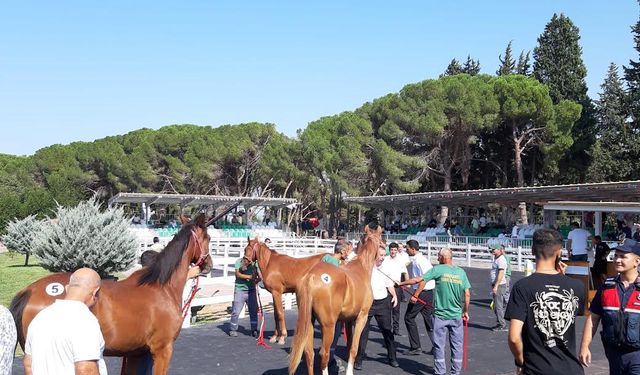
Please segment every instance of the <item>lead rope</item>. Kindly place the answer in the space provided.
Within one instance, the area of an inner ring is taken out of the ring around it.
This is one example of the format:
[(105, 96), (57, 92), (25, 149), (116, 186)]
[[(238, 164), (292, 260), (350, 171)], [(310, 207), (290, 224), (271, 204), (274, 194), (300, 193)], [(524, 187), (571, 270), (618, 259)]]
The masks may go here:
[[(417, 301), (418, 302), (426, 306), (432, 306), (431, 304), (423, 300), (417, 296), (415, 296), (413, 292), (409, 290), (406, 286), (402, 285), (398, 285), (397, 282), (388, 275), (380, 270), (376, 268), (376, 270), (385, 276), (392, 281), (393, 281), (394, 285), (394, 286), (398, 286), (404, 291), (412, 297), (415, 297)], [(397, 298), (399, 298), (398, 295)]]
[(468, 333), (468, 319), (463, 318), (464, 325), (464, 329), (463, 350), (463, 369), (466, 370), (467, 368), (467, 353)]
[(264, 314), (262, 305), (261, 300), (259, 296), (259, 285), (255, 285), (257, 303), (258, 305), (258, 313), (260, 321), (259, 337), (257, 338), (256, 343), (257, 346), (262, 346), (268, 349), (273, 348), (265, 342), (264, 337)]

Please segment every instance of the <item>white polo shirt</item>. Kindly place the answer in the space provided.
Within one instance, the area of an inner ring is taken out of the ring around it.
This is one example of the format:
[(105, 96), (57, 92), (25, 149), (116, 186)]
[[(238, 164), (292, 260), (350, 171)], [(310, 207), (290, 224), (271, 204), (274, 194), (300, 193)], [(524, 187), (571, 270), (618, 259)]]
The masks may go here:
[(386, 259), (379, 268), (374, 266), (371, 277), (371, 284), (373, 295), (373, 300), (378, 300), (385, 299), (388, 294), (388, 287), (393, 287), (393, 282), (387, 277), (383, 274), (391, 275), (388, 274), (388, 270), (385, 266)]
[(567, 238), (572, 241), (571, 246), (571, 251), (573, 255), (582, 255), (587, 254), (588, 250), (588, 239), (592, 234), (588, 231), (581, 228), (577, 228), (570, 231)]
[(407, 265), (409, 262), (408, 257), (402, 257), (399, 252), (394, 259), (390, 255), (385, 257), (383, 264), (384, 267), (389, 271), (388, 274), (393, 280), (398, 282), (402, 281), (401, 278), (402, 273), (407, 273)]
[[(418, 277), (423, 275), (433, 267), (431, 263), (422, 253), (418, 252), (415, 256), (409, 258), (411, 263), (408, 269), (410, 278)], [(435, 280), (431, 280), (426, 283), (424, 290), (431, 290), (435, 288)], [(418, 283), (411, 286), (414, 291), (418, 289)]]
[(55, 374), (60, 375), (75, 375), (75, 362), (86, 361), (98, 361), (98, 367), (101, 375), (107, 375), (107, 370), (102, 355), (105, 343), (97, 319), (83, 302), (68, 300), (57, 300), (53, 304), (39, 312), (30, 324), (25, 346), (25, 353), (32, 356), (32, 375), (39, 375)]

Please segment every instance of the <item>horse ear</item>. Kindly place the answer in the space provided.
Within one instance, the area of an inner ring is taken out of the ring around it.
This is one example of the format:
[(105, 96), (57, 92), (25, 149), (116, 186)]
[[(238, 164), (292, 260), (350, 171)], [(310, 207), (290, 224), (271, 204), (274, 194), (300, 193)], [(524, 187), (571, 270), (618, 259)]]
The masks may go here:
[(202, 228), (205, 228), (206, 221), (206, 217), (205, 214), (199, 214), (194, 221), (196, 225)]
[(370, 230), (368, 225), (367, 224), (364, 228), (364, 233), (366, 234), (370, 234)]
[(380, 237), (381, 237), (382, 232), (382, 228), (379, 224), (376, 228), (375, 233), (376, 234)]
[(247, 240), (249, 244), (251, 240), (249, 236), (247, 236)]
[(181, 224), (185, 225), (185, 224), (189, 223), (190, 219), (185, 215), (184, 214), (180, 214), (179, 217), (179, 221), (180, 219)]

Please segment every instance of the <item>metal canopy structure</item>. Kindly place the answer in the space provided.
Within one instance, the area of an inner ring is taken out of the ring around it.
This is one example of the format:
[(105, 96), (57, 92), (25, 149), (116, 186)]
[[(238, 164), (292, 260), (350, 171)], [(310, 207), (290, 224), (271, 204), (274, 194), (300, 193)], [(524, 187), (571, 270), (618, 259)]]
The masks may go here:
[(175, 204), (183, 207), (190, 206), (211, 206), (218, 207), (232, 204), (239, 202), (243, 207), (264, 206), (279, 208), (297, 204), (296, 199), (286, 198), (248, 197), (234, 196), (195, 195), (150, 193), (119, 193), (111, 198), (108, 203), (110, 207), (115, 204), (125, 204), (129, 203), (150, 205), (154, 204), (167, 205)]
[(442, 192), (432, 192), (379, 196), (357, 197), (346, 197), (345, 202), (353, 204), (360, 204), (376, 208), (409, 208), (417, 206), (465, 206), (480, 207), (492, 203), (515, 207), (521, 202), (543, 205), (555, 201), (621, 202), (640, 202), (640, 181), (623, 181), (621, 182), (613, 182), (578, 184), (511, 188), (505, 188)]

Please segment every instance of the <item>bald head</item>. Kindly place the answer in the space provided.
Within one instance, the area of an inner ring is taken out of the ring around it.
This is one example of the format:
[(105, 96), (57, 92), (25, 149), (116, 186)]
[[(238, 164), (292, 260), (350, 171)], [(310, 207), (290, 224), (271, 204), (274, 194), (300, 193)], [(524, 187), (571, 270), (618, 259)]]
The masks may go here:
[(101, 280), (97, 272), (89, 268), (81, 268), (73, 273), (70, 278), (69, 283), (66, 287), (67, 297), (64, 299), (81, 301), (90, 307), (94, 305), (96, 301), (98, 291), (100, 290)]

